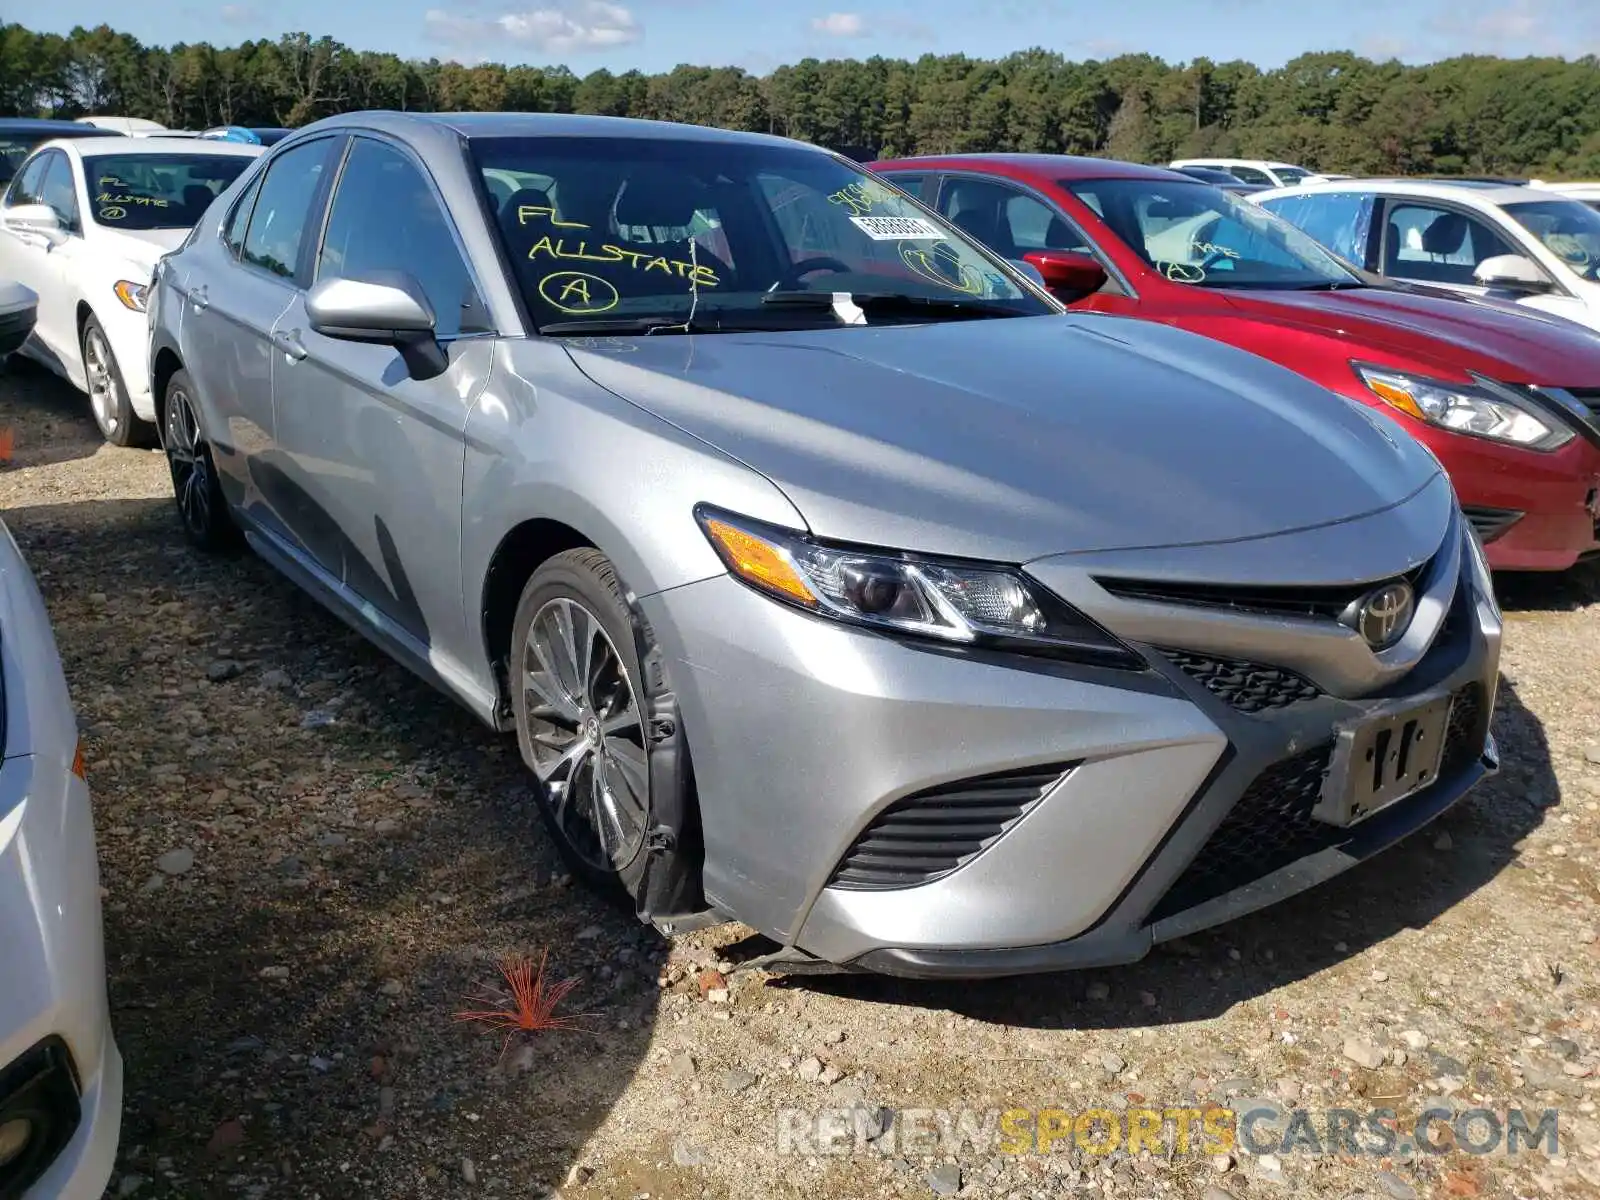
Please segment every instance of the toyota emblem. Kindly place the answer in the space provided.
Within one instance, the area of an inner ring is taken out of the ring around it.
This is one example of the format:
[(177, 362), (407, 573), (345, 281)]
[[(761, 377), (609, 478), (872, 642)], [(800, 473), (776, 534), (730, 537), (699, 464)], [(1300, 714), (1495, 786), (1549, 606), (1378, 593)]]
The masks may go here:
[(1414, 593), (1411, 584), (1401, 581), (1381, 586), (1364, 595), (1347, 610), (1346, 624), (1353, 628), (1374, 650), (1381, 651), (1397, 643), (1409, 627), (1415, 605)]

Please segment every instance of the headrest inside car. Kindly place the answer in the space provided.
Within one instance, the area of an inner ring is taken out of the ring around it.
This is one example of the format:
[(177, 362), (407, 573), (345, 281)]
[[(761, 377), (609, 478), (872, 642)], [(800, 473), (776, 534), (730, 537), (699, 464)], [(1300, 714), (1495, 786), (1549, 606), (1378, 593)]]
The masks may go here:
[(615, 209), (616, 224), (626, 227), (680, 227), (688, 225), (697, 210), (706, 205), (706, 195), (700, 184), (686, 176), (662, 173), (658, 175), (638, 175), (628, 181)]

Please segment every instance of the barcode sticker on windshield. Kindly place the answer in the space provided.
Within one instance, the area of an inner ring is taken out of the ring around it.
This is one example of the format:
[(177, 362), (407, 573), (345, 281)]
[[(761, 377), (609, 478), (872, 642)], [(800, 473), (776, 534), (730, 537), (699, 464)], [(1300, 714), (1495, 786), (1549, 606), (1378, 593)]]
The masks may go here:
[(925, 219), (915, 217), (853, 216), (848, 219), (874, 240), (938, 240), (948, 236)]

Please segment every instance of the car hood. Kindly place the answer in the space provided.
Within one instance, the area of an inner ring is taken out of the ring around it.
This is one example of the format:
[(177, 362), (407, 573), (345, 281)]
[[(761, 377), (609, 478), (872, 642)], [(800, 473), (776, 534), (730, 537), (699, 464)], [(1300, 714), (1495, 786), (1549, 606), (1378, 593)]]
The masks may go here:
[(180, 247), (189, 234), (189, 229), (121, 230), (106, 229), (102, 227), (102, 235), (97, 240), (99, 248), (104, 253), (117, 256), (152, 273), (160, 257)]
[(1359, 357), (1369, 347), (1428, 360), (1454, 372), (1467, 368), (1504, 382), (1580, 387), (1600, 387), (1600, 342), (1592, 330), (1559, 316), (1476, 296), (1373, 287), (1335, 292), (1221, 292), (1231, 309), (1254, 320), (1298, 326), (1351, 343), (1351, 357)]
[(933, 553), (1022, 562), (1047, 554), (1237, 540), (1330, 523), (1385, 509), (1413, 495), (1440, 470), (1430, 454), (1365, 409), (1261, 358), (1174, 328), (1116, 317), (1073, 315), (795, 332), (617, 338), (604, 349), (568, 345), (575, 362), (592, 380), (749, 465), (781, 487), (819, 537)]

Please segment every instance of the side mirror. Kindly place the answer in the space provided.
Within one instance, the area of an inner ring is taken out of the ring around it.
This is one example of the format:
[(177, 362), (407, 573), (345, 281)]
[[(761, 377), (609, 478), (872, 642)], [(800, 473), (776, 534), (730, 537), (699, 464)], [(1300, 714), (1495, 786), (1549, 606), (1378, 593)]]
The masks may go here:
[(1048, 288), (1048, 284), (1038, 267), (1024, 259), (1009, 259), (1008, 261), (1011, 266), (1027, 277), (1041, 288)]
[(1512, 254), (1493, 256), (1482, 261), (1475, 270), (1474, 277), (1478, 284), (1486, 287), (1510, 291), (1536, 293), (1550, 291), (1553, 284), (1536, 264), (1524, 256)]
[(8, 208), (3, 210), (3, 221), (8, 227), (21, 231), (48, 236), (53, 236), (62, 232), (62, 227), (56, 212), (45, 204), (24, 204)]
[(399, 351), (414, 379), (433, 378), (448, 367), (448, 358), (435, 337), (436, 319), (431, 306), (416, 279), (405, 272), (386, 272), (363, 279), (335, 278), (321, 281), (309, 291), (305, 302), (308, 321), (314, 332), (338, 340), (393, 346)]
[(1035, 268), (1043, 279), (1046, 287), (1056, 294), (1068, 293), (1075, 298), (1096, 291), (1105, 283), (1107, 276), (1103, 267), (1092, 255), (1079, 251), (1042, 250), (1025, 253), (1024, 260)]

